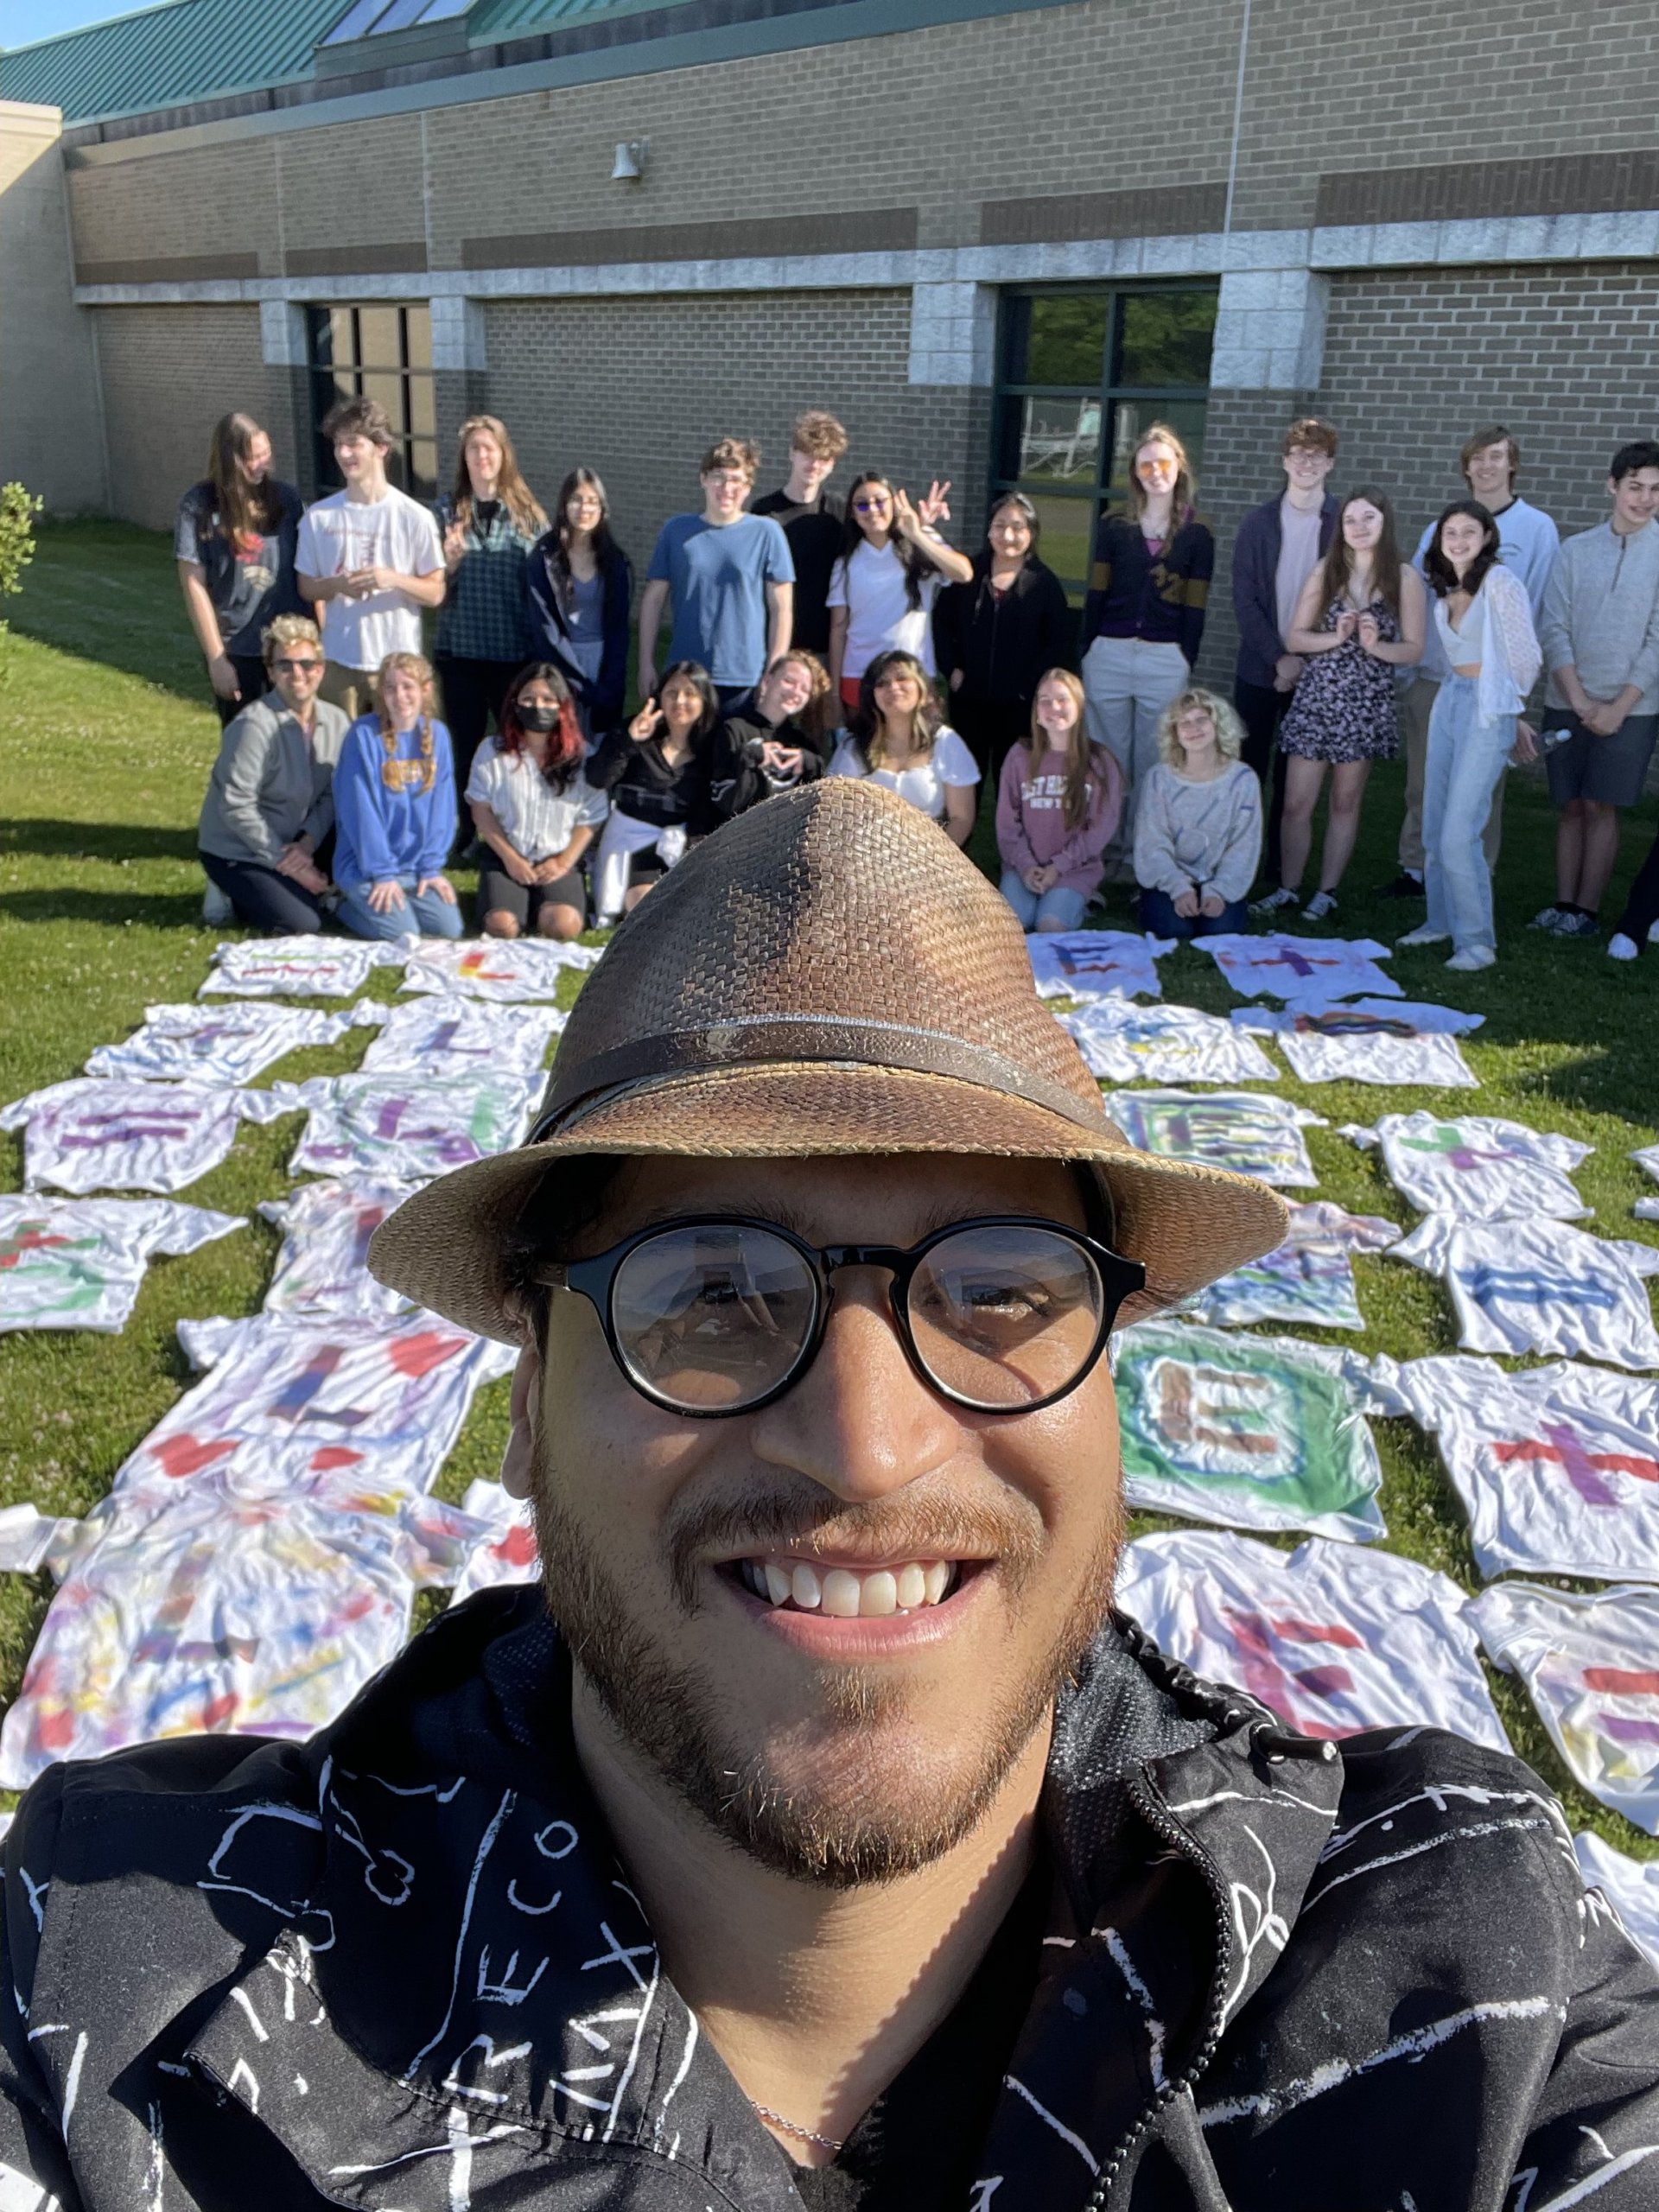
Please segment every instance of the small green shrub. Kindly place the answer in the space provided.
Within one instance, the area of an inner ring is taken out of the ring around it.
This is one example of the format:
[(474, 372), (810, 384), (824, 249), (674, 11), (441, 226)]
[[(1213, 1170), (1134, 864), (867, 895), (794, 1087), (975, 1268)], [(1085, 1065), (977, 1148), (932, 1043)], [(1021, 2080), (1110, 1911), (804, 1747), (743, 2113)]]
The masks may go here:
[[(23, 484), (13, 480), (0, 486), (0, 602), (20, 591), (22, 571), (32, 563), (35, 552), (35, 517), (42, 510), (43, 500), (30, 493)], [(0, 681), (3, 681), (8, 665), (7, 642), (10, 625), (0, 617)]]

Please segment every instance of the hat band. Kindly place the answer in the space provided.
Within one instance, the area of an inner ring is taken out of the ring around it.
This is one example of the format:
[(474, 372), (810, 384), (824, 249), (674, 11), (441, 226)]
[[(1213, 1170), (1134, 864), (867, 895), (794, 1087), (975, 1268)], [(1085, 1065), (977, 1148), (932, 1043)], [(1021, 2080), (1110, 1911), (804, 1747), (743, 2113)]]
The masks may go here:
[(704, 1075), (760, 1063), (837, 1063), (939, 1076), (1007, 1095), (1058, 1114), (1098, 1138), (1106, 1127), (1103, 1110), (1058, 1084), (990, 1050), (944, 1033), (897, 1022), (830, 1020), (817, 1014), (747, 1016), (628, 1042), (582, 1061), (571, 1069), (572, 1087), (563, 1090), (556, 1060), (552, 1095), (524, 1141), (542, 1142), (623, 1089), (675, 1077)]

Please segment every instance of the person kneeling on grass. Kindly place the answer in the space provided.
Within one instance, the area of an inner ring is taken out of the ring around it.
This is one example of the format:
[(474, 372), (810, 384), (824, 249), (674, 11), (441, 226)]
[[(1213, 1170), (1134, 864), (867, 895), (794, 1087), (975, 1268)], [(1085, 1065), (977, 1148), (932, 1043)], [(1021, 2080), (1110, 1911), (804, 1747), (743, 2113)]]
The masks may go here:
[(1258, 866), (1262, 836), (1261, 785), (1255, 773), (1241, 759), (1244, 730), (1233, 707), (1213, 692), (1193, 689), (1184, 693), (1165, 710), (1158, 729), (1159, 760), (1146, 779), (1137, 818), (1134, 855), (1143, 927), (1161, 938), (1192, 938), (1243, 931), (1249, 926), (1245, 897)]
[(337, 915), (343, 927), (359, 938), (390, 941), (411, 933), (453, 938), (461, 936), (461, 918), (454, 891), (442, 871), (454, 833), (454, 771), (448, 732), (432, 713), (433, 671), (419, 654), (398, 652), (385, 657), (377, 677), (378, 711), (360, 716), (347, 732), (335, 775), (336, 845), (334, 875), (341, 894)]
[(501, 732), (480, 747), (465, 793), (477, 835), (492, 855), (480, 868), (477, 903), (479, 926), (486, 935), (512, 939), (528, 931), (567, 941), (579, 936), (586, 917), (582, 861), (609, 810), (605, 796), (590, 789), (582, 772), (587, 749), (574, 702), (563, 676), (551, 664), (537, 663), (518, 673), (503, 699)]
[(683, 855), (689, 839), (706, 834), (715, 823), (709, 797), (710, 760), (719, 713), (718, 692), (706, 668), (695, 661), (677, 661), (664, 672), (658, 694), (649, 697), (628, 725), (608, 734), (588, 761), (587, 776), (594, 788), (609, 792), (611, 810), (601, 837), (594, 874), (595, 925), (609, 926), (640, 901), (653, 883)]
[(1103, 873), (1105, 849), (1116, 830), (1124, 799), (1124, 772), (1113, 754), (1089, 740), (1084, 716), (1085, 696), (1078, 677), (1056, 667), (1041, 677), (1035, 686), (1029, 736), (1012, 747), (1001, 766), (996, 815), (997, 843), (1003, 867), (1001, 890), (1027, 931), (1058, 932), (1077, 928)]
[(322, 927), (322, 899), (329, 883), (315, 858), (334, 826), (333, 779), (348, 727), (343, 710), (317, 698), (326, 664), (319, 630), (308, 617), (281, 614), (264, 632), (264, 654), (272, 690), (250, 702), (226, 728), (202, 807), (197, 835), (203, 870), (245, 925), (275, 935), (309, 933)]
[(893, 791), (939, 823), (957, 845), (966, 845), (976, 820), (980, 772), (960, 734), (944, 724), (931, 680), (915, 654), (897, 649), (876, 654), (860, 680), (859, 703), (829, 764), (828, 776), (871, 780)]

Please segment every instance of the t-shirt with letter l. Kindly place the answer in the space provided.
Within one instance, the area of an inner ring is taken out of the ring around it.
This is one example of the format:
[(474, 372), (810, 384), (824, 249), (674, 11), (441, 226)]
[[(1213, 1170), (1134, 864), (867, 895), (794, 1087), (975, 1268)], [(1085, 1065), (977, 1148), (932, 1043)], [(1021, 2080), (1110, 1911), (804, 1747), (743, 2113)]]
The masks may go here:
[[(436, 523), (425, 506), (390, 486), (378, 501), (354, 501), (342, 490), (308, 508), (300, 526), (296, 566), (302, 575), (320, 579), (381, 565), (402, 575), (423, 577), (442, 569), (444, 560)], [(377, 672), (388, 653), (422, 652), (421, 607), (404, 592), (374, 592), (360, 598), (334, 598), (321, 603), (324, 647), (329, 661), (361, 672)]]
[(662, 527), (649, 564), (648, 580), (669, 583), (674, 620), (668, 661), (692, 660), (704, 666), (716, 687), (753, 687), (765, 671), (768, 629), (767, 586), (795, 582), (794, 565), (782, 527), (772, 518), (746, 513), (728, 524), (712, 524), (700, 513), (671, 517)]

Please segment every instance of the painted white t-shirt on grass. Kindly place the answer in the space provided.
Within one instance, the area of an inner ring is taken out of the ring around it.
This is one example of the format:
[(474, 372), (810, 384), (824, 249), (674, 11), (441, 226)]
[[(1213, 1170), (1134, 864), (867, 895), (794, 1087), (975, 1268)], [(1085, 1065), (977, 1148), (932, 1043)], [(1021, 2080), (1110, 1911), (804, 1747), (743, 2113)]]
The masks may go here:
[(1627, 1578), (1659, 1583), (1659, 1440), (1638, 1406), (1648, 1388), (1624, 1377), (1565, 1363), (1510, 1374), (1488, 1358), (1441, 1355), (1410, 1361), (1399, 1370), (1399, 1386), (1420, 1426), (1434, 1434), (1446, 1471), (1469, 1517), (1472, 1549), (1484, 1578), (1514, 1571), (1614, 1580)]
[(1287, 1554), (1248, 1538), (1182, 1530), (1143, 1537), (1127, 1546), (1119, 1562), (1113, 1601), (1147, 1630), (1163, 1650), (1205, 1678), (1236, 1684), (1282, 1717), (1299, 1733), (1327, 1739), (1375, 1727), (1424, 1726), (1444, 1729), (1503, 1752), (1511, 1749), (1490, 1694), (1464, 1592), (1442, 1573), (1402, 1557), (1312, 1539)]

